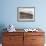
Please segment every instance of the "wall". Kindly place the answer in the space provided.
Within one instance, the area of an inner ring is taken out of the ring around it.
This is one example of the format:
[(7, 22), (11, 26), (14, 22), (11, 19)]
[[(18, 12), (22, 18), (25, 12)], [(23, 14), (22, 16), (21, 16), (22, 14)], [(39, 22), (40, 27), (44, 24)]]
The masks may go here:
[[(1, 11), (0, 20), (0, 24), (2, 24), (6, 26), (10, 24), (12, 24), (17, 28), (28, 28), (31, 27), (29, 28), (34, 27), (40, 27), (38, 26), (45, 28), (46, 28), (46, 7), (45, 3), (46, 5), (46, 0), (1, 0)], [(24, 7), (22, 6), (31, 7), (35, 7), (35, 22), (18, 22), (17, 19), (17, 7)]]

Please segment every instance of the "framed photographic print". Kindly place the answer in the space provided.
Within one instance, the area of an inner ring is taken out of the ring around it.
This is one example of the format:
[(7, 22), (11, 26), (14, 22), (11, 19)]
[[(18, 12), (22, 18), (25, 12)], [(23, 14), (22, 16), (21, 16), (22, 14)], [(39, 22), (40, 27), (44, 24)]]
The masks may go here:
[(19, 21), (26, 22), (30, 21), (29, 22), (35, 21), (35, 7), (18, 7), (17, 10), (17, 20)]

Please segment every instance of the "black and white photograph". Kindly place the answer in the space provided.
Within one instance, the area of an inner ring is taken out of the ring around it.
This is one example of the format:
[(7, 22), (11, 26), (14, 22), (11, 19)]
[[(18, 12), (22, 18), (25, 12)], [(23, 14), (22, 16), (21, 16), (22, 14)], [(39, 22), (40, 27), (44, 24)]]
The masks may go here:
[(35, 8), (33, 7), (18, 7), (17, 10), (17, 17), (18, 21), (26, 21), (24, 22), (29, 21), (30, 21), (30, 22), (35, 20)]

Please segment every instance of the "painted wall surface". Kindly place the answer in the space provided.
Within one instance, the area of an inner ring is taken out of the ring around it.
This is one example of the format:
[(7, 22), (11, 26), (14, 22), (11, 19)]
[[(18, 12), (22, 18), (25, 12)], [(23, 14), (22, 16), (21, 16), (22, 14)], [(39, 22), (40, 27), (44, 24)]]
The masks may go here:
[[(21, 29), (26, 28), (30, 28), (28, 27), (32, 28), (30, 27), (35, 28), (39, 27), (46, 28), (46, 7), (45, 3), (46, 5), (46, 0), (0, 0), (1, 4), (0, 2), (1, 6), (1, 10), (0, 19), (0, 26), (1, 24), (7, 26), (10, 24), (12, 24), (17, 28), (23, 28)], [(35, 22), (18, 22), (17, 19), (17, 7), (35, 7)]]

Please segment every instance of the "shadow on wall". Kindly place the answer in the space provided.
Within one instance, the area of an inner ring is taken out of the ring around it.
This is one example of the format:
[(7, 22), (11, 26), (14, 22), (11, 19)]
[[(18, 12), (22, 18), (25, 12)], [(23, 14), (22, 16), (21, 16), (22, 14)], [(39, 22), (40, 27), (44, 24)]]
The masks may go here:
[(4, 24), (0, 24), (0, 43), (2, 43), (2, 36), (3, 36), (2, 32), (4, 32), (7, 31), (2, 29), (6, 28)]

